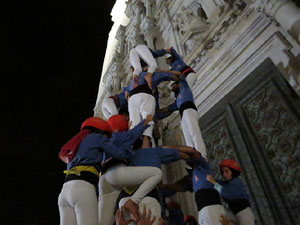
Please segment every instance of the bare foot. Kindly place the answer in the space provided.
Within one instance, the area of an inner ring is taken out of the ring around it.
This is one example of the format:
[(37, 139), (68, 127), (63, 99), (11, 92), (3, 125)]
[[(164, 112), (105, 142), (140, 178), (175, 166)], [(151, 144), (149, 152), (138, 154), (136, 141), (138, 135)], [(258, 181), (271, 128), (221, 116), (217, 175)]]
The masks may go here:
[(124, 204), (124, 208), (131, 214), (131, 216), (134, 221), (138, 221), (139, 217), (138, 216), (138, 212), (139, 208), (137, 204), (130, 199)]
[(152, 73), (147, 73), (147, 74), (144, 78), (146, 81), (150, 89), (152, 90)]

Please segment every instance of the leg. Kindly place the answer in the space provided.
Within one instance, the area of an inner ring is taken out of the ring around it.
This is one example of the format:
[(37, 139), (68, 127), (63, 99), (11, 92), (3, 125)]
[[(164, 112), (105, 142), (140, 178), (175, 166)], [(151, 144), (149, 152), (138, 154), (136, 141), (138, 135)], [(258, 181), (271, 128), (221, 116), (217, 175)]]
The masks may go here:
[(137, 45), (135, 49), (138, 54), (148, 65), (148, 72), (146, 76), (144, 78), (147, 82), (150, 89), (152, 89), (152, 75), (156, 68), (157, 68), (157, 64), (150, 50), (149, 49), (146, 45)]
[(192, 109), (186, 109), (185, 111), (184, 109), (182, 120), (186, 126), (188, 130), (188, 136), (189, 134), (191, 138), (193, 143), (193, 147), (202, 154), (202, 155), (205, 159), (207, 157), (205, 144), (204, 143), (200, 129), (198, 122), (198, 113), (196, 110)]
[(106, 172), (106, 177), (107, 181), (111, 183), (115, 187), (120, 189), (120, 190), (124, 187), (126, 187), (140, 184), (139, 188), (136, 191), (131, 197), (125, 204), (124, 207), (133, 215), (133, 219), (138, 217), (137, 213), (138, 207), (139, 202), (154, 188), (155, 188), (160, 181), (162, 177), (162, 173), (160, 169), (155, 167), (131, 167), (117, 166)]
[(152, 74), (155, 70), (157, 67), (157, 63), (148, 47), (145, 45), (139, 45), (135, 47), (135, 49), (141, 59), (143, 59), (148, 65), (148, 72)]
[(154, 198), (150, 197), (146, 197), (140, 202), (139, 207), (140, 213), (141, 211), (142, 213), (145, 206), (147, 211), (150, 210), (151, 212), (152, 217), (155, 216), (156, 218), (156, 219), (153, 224), (153, 225), (157, 225), (159, 224), (159, 220), (161, 217), (161, 208), (160, 203)]
[(99, 225), (112, 225), (114, 222), (114, 211), (117, 199), (119, 195), (120, 191), (121, 190), (115, 189), (105, 178), (106, 173), (100, 177), (99, 182), (99, 187), (98, 208), (98, 217)]
[(236, 215), (234, 215), (232, 211), (228, 208), (225, 208), (225, 211), (227, 216), (229, 220), (235, 224), (239, 224), (238, 223), (236, 219)]
[(182, 117), (181, 126), (183, 134), (185, 140), (185, 144), (190, 147), (194, 147), (193, 144), (192, 139), (189, 133), (189, 131), (186, 120), (186, 117)]
[[(140, 108), (139, 106), (140, 113), (143, 119), (145, 119), (150, 113), (153, 117), (154, 116), (155, 110), (155, 100), (153, 96), (148, 94), (142, 93), (138, 95), (142, 96), (139, 98), (141, 99), (140, 104)], [(152, 121), (149, 123), (150, 127), (145, 130), (143, 134), (153, 139), (152, 135), (154, 122)]]
[(68, 191), (65, 187), (65, 183), (61, 193), (60, 194), (58, 199), (58, 203), (60, 216), (60, 225), (76, 225), (76, 216), (74, 208), (69, 204), (68, 199), (68, 195), (69, 197)]
[(106, 180), (110, 183), (116, 188), (121, 189), (125, 187), (136, 185), (140, 185), (137, 190), (131, 198), (137, 205), (141, 200), (145, 196), (154, 188), (155, 188), (160, 181), (162, 177), (162, 173), (160, 169), (155, 167), (114, 167), (113, 169), (106, 172)]
[(222, 225), (220, 221), (219, 222), (219, 217), (222, 213), (223, 214), (225, 215), (225, 211), (223, 206), (221, 205), (210, 205), (212, 206), (207, 206), (201, 209), (198, 214), (198, 219), (199, 225)]
[[(119, 203), (119, 209), (127, 203), (130, 198), (131, 197), (125, 197), (127, 198), (122, 198)], [(130, 212), (129, 212), (125, 210), (123, 216), (124, 214), (124, 219), (127, 220), (131, 219), (131, 217)], [(135, 225), (135, 224), (133, 221), (128, 224), (129, 225)]]
[(102, 107), (102, 111), (105, 118), (107, 119), (112, 116), (118, 114), (118, 111), (116, 106), (113, 100), (114, 99), (108, 98), (110, 97), (105, 97), (103, 100)]
[[(153, 225), (157, 225), (159, 224), (159, 220), (161, 216), (161, 207), (159, 203), (155, 198), (150, 197), (146, 197), (142, 199), (142, 200), (139, 204), (139, 209), (140, 213), (143, 213), (144, 207), (146, 207), (146, 211), (150, 210), (151, 212), (152, 217), (155, 216), (156, 218), (156, 219), (153, 224)], [(126, 204), (126, 202), (131, 198), (129, 197), (125, 197), (127, 198), (122, 198), (119, 203), (119, 208), (120, 208)], [(130, 219), (130, 215), (129, 213), (125, 213), (125, 216), (124, 214), (125, 219)], [(132, 222), (128, 224), (134, 224)]]
[(186, 78), (186, 80), (191, 90), (192, 90), (193, 87), (196, 81), (196, 73), (190, 73)]
[(80, 180), (76, 180), (76, 190), (74, 194), (76, 194), (77, 198), (77, 200), (75, 204), (75, 209), (77, 220), (77, 225), (98, 225), (98, 208), (97, 210), (98, 205), (97, 200), (96, 191), (94, 186), (88, 182)]
[(236, 214), (236, 217), (239, 225), (255, 225), (255, 218), (250, 207), (247, 207), (247, 208), (243, 210)]
[(140, 61), (140, 57), (138, 53), (134, 47), (133, 50), (132, 48), (129, 54), (130, 60), (131, 65), (134, 67), (134, 71), (133, 74), (137, 76), (139, 76), (139, 75), (142, 71), (142, 69)]
[(139, 95), (141, 94), (135, 94), (129, 98), (128, 107), (130, 121), (132, 122), (130, 129), (134, 128), (142, 119), (140, 113), (140, 100)]

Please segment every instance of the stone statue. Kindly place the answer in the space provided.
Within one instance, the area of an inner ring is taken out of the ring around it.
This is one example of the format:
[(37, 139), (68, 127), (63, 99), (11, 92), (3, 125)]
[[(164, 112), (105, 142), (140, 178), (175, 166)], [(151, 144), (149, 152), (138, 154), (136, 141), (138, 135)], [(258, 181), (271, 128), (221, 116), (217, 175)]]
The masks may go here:
[(206, 22), (204, 18), (193, 14), (192, 10), (183, 6), (182, 9), (182, 13), (179, 14), (179, 16), (176, 21), (179, 29), (179, 34), (184, 37), (185, 33), (189, 32), (193, 34), (197, 34), (206, 32), (209, 28), (209, 24)]

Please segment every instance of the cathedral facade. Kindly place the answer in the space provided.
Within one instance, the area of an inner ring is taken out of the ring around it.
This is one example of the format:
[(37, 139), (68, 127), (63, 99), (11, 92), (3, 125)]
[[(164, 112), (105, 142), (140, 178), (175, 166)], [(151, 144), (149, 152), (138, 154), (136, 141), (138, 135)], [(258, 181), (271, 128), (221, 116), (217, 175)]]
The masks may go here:
[[(94, 111), (96, 116), (101, 116), (101, 103), (105, 96), (119, 93), (123, 87), (127, 86), (130, 78), (129, 69), (129, 50), (137, 44), (145, 44), (156, 50), (173, 46), (186, 62), (193, 68), (197, 75), (197, 80), (192, 90), (199, 115), (199, 123), (207, 150), (208, 159), (217, 177), (219, 173), (218, 163), (225, 158), (232, 158), (238, 161), (243, 170), (242, 177), (252, 198), (252, 207), (258, 224), (300, 224), (300, 47), (300, 9), (295, 1), (285, 0), (127, 0), (124, 12), (128, 21), (117, 26), (112, 47), (108, 45), (108, 51), (102, 73), (98, 96)], [(180, 123), (180, 114), (175, 113), (158, 123), (161, 135), (160, 144), (169, 145), (184, 144)], [(186, 174), (183, 161), (164, 167), (164, 182), (169, 183), (178, 180)], [(184, 213), (197, 215), (192, 193), (183, 193), (173, 197), (182, 205)], [(167, 88), (167, 83), (159, 85), (160, 108), (167, 106), (174, 98)], [(157, 60), (160, 69), (169, 69), (163, 56)]]

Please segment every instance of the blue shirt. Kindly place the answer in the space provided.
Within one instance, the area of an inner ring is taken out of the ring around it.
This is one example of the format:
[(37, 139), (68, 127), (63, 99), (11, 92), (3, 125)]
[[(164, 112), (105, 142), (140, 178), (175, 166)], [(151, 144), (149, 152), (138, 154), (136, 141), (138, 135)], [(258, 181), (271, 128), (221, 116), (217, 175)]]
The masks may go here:
[(118, 107), (119, 109), (123, 108), (127, 108), (128, 106), (128, 102), (125, 96), (125, 93), (128, 89), (128, 87), (124, 87), (122, 90), (122, 92), (114, 96), (117, 96), (119, 100), (119, 107)]
[(222, 187), (221, 191), (220, 193), (225, 202), (230, 202), (230, 200), (245, 199), (249, 200), (250, 202), (250, 197), (246, 191), (245, 187), (243, 183), (240, 178), (236, 177), (228, 181), (216, 180)]
[[(164, 81), (168, 81), (173, 80), (173, 74), (169, 72), (154, 72), (152, 75), (152, 89), (155, 89), (160, 83)], [(138, 80), (138, 84), (140, 85), (147, 84), (146, 80), (144, 78), (147, 74), (147, 72), (141, 72), (139, 75)]]
[(171, 53), (175, 60), (170, 64), (170, 65), (172, 69), (173, 70), (177, 71), (181, 71), (183, 68), (187, 66), (186, 64), (179, 55), (173, 47), (171, 49)]
[(114, 133), (110, 139), (98, 133), (92, 133), (87, 135), (81, 142), (79, 146), (76, 154), (70, 163), (67, 164), (67, 169), (69, 170), (75, 166), (82, 165), (86, 165), (95, 166), (100, 172), (100, 164), (103, 159), (104, 153), (114, 158), (121, 159), (128, 158), (133, 154), (131, 150), (131, 146), (139, 136), (141, 136), (144, 131), (148, 126), (144, 126), (144, 120), (132, 129), (126, 132), (120, 132)]
[(127, 159), (129, 160), (131, 166), (148, 166), (160, 168), (162, 163), (166, 164), (180, 160), (179, 155), (179, 151), (175, 149), (169, 149), (158, 147), (154, 148), (145, 148), (137, 150), (134, 155)]
[(178, 110), (182, 104), (189, 101), (194, 103), (193, 93), (192, 92), (187, 82), (186, 83), (186, 78), (181, 76), (179, 82), (179, 92), (175, 93), (176, 100), (175, 103), (174, 103), (169, 106), (169, 110), (172, 111)]
[(162, 56), (166, 54), (166, 50), (164, 49), (157, 50), (155, 51), (149, 48), (149, 49), (152, 54), (154, 58), (157, 58)]
[(208, 181), (206, 180), (206, 176), (213, 173), (208, 162), (201, 156), (200, 157), (200, 158), (196, 160), (193, 160), (194, 167), (193, 174), (193, 191), (196, 193), (198, 190), (203, 189), (214, 189), (214, 185)]

